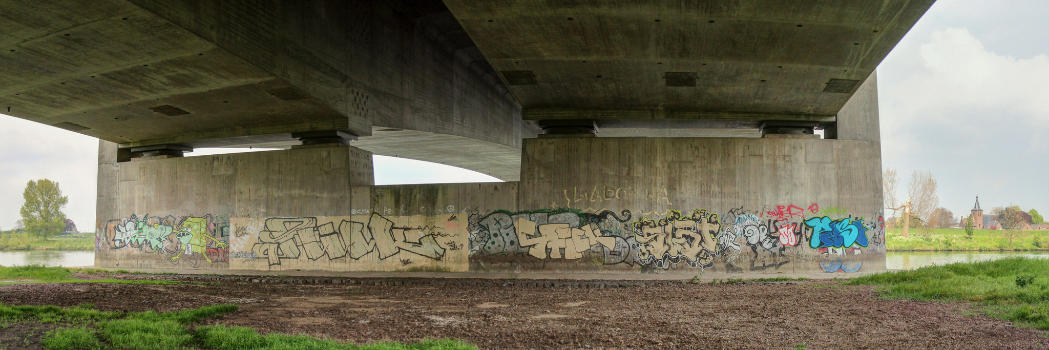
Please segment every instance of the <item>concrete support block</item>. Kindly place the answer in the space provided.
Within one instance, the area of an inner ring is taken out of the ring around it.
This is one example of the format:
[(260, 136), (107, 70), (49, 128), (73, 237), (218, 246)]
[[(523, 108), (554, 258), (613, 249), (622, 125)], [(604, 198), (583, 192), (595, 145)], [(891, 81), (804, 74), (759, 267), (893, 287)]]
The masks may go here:
[(238, 217), (263, 222), (266, 218), (349, 215), (355, 206), (369, 208), (370, 194), (359, 189), (373, 185), (370, 153), (348, 146), (336, 144), (299, 149), (167, 159), (145, 159), (124, 163), (115, 163), (115, 145), (103, 142), (100, 146), (99, 199), (96, 262), (99, 266), (138, 268), (162, 268), (224, 270), (230, 268), (231, 250), (236, 251), (236, 237), (258, 236), (259, 232), (234, 225)]

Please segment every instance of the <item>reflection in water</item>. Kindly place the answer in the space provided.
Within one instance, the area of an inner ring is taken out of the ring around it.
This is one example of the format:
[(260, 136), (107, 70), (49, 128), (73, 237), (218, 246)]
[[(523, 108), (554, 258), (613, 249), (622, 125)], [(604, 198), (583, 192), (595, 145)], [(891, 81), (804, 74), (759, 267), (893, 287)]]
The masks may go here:
[(986, 261), (1012, 257), (1049, 258), (1049, 253), (1045, 252), (888, 252), (886, 259), (886, 268), (889, 270), (911, 270), (927, 266)]
[(56, 266), (73, 267), (94, 266), (94, 252), (90, 251), (10, 251), (5, 252), (0, 251), (0, 266), (16, 266), (33, 265)]

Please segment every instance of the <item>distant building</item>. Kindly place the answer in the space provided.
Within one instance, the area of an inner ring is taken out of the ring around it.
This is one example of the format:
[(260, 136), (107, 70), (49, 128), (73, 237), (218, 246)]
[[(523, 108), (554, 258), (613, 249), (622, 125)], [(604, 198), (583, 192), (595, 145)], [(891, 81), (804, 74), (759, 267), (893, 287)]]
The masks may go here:
[(976, 198), (975, 204), (971, 212), (970, 218), (974, 221), (973, 222), (974, 227), (980, 229), (984, 229), (984, 222), (985, 216), (979, 204), (978, 194)]

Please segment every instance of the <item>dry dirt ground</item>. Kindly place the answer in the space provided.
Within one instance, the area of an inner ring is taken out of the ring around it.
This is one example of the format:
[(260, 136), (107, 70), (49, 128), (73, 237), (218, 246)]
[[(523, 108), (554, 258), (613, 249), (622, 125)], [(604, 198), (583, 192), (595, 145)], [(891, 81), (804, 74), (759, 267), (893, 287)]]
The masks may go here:
[(123, 278), (183, 279), (186, 283), (177, 285), (36, 284), (0, 286), (0, 304), (48, 304), (68, 306), (89, 303), (102, 310), (175, 310), (229, 302), (240, 306), (239, 311), (208, 321), (220, 324), (250, 326), (264, 332), (302, 333), (357, 342), (388, 340), (413, 341), (429, 337), (459, 338), (486, 348), (668, 348), (791, 348), (804, 344), (807, 349), (846, 348), (1024, 349), (1049, 347), (1047, 332), (1015, 326), (983, 315), (967, 304), (881, 300), (871, 287), (841, 285), (838, 281), (813, 281), (769, 283), (695, 284), (672, 282), (647, 283), (587, 282), (540, 282), (521, 280), (333, 280), (269, 278), (261, 281), (248, 278), (148, 276), (132, 275)]

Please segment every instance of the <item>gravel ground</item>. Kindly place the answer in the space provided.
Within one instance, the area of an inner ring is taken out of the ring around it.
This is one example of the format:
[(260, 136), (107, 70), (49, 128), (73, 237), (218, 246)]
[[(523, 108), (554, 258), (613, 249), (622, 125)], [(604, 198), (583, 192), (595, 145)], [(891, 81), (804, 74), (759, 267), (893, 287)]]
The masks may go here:
[[(303, 284), (297, 279), (256, 282), (233, 280), (203, 281), (191, 278), (181, 285), (35, 284), (0, 286), (0, 302), (7, 304), (48, 304), (69, 306), (87, 303), (104, 310), (177, 310), (221, 303), (238, 303), (240, 310), (208, 322), (253, 327), (263, 332), (301, 333), (359, 342), (387, 340), (414, 341), (429, 337), (459, 338), (486, 348), (791, 348), (804, 344), (807, 349), (848, 348), (1024, 349), (1049, 347), (1049, 338), (1044, 331), (1022, 328), (984, 316), (967, 304), (880, 300), (871, 287), (842, 285), (835, 281), (717, 284), (658, 283), (609, 288), (602, 282), (571, 283), (567, 286), (545, 287), (540, 282), (518, 281), (376, 283), (348, 280), (338, 284)], [(11, 339), (18, 326), (0, 330), (0, 339)], [(167, 279), (187, 277), (156, 276)]]

